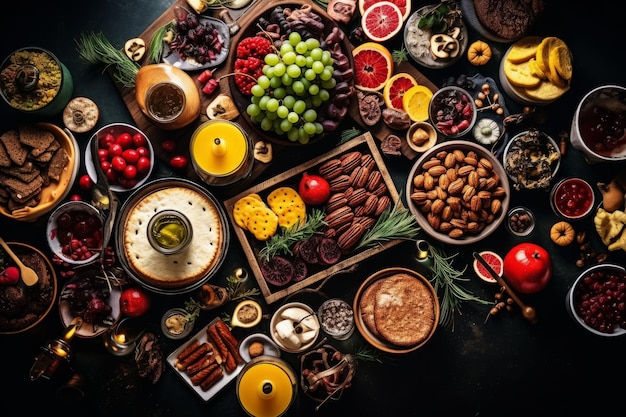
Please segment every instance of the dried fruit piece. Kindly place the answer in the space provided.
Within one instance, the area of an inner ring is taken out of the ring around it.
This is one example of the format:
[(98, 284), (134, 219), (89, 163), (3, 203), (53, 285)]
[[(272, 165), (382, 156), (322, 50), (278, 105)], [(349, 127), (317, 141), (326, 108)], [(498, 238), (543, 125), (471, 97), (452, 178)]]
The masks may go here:
[(261, 271), (265, 280), (269, 283), (276, 286), (284, 286), (291, 282), (295, 274), (295, 268), (292, 262), (286, 258), (279, 255), (277, 255), (268, 260), (262, 260), (260, 264)]

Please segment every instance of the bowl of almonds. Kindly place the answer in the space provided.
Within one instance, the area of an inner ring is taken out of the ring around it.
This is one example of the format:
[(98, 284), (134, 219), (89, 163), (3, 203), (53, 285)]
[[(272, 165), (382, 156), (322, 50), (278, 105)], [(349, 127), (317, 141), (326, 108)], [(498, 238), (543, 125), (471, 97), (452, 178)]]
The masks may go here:
[(407, 204), (423, 231), (435, 239), (444, 243), (455, 245), (471, 244), (481, 240), (495, 231), (505, 218), (510, 203), (510, 187), (506, 173), (500, 162), (487, 150), (478, 144), (461, 140), (451, 140), (439, 144), (422, 154), (416, 161), (409, 174), (406, 186)]

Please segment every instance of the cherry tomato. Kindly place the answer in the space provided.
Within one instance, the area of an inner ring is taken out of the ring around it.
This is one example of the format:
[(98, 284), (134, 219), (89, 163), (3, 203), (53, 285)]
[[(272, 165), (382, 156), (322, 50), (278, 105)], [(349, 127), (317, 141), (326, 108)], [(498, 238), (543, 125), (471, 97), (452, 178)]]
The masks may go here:
[(79, 182), (79, 186), (84, 190), (90, 190), (93, 186), (93, 182), (89, 175), (85, 174), (80, 177)]
[(147, 147), (139, 147), (135, 150), (137, 150), (139, 157), (150, 157), (150, 153)]
[(151, 163), (150, 159), (142, 156), (138, 160), (136, 164), (137, 170), (139, 174), (143, 174), (147, 173), (150, 169)]
[(125, 168), (127, 164), (126, 163), (126, 162), (122, 156), (114, 156), (111, 161), (111, 164), (113, 171), (120, 172), (122, 172)]
[(116, 143), (110, 145), (108, 149), (109, 157), (120, 156), (122, 155), (123, 151), (124, 150), (120, 144)]
[(98, 151), (98, 158), (100, 161), (104, 161), (108, 159), (109, 155), (109, 153), (107, 149), (99, 148)]
[(132, 137), (132, 141), (135, 148), (143, 147), (147, 147), (147, 140), (145, 136), (143, 134), (139, 133), (135, 133)]
[(138, 171), (136, 166), (134, 165), (127, 165), (124, 169), (122, 173), (123, 177), (127, 179), (134, 179), (137, 177)]
[(130, 164), (135, 165), (138, 160), (140, 156), (137, 150), (136, 149), (128, 148), (130, 149), (125, 149), (122, 154), (122, 156), (128, 164)]
[(108, 149), (111, 144), (115, 143), (116, 139), (115, 138), (111, 133), (107, 133), (107, 134), (99, 139), (99, 148)]
[(133, 144), (133, 139), (130, 133), (124, 132), (119, 135), (116, 139), (116, 143), (120, 145), (123, 149), (127, 149), (131, 147)]
[(178, 156), (173, 156), (170, 160), (170, 166), (176, 169), (182, 169), (187, 167), (188, 162), (187, 158), (181, 155), (176, 155)]
[(164, 140), (162, 143), (162, 148), (167, 152), (174, 152), (176, 148), (176, 142), (173, 140)]

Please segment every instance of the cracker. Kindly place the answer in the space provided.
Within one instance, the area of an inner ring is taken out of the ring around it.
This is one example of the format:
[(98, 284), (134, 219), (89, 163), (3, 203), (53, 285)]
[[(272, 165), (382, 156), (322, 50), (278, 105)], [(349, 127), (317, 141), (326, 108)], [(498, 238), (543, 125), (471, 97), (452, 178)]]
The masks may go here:
[(255, 208), (260, 207), (266, 207), (265, 203), (262, 201), (261, 197), (257, 194), (249, 194), (236, 201), (233, 210), (233, 216), (236, 224), (242, 228), (247, 229), (246, 225), (250, 218), (250, 211)]
[(267, 240), (276, 233), (278, 226), (278, 215), (272, 211), (268, 206), (259, 206), (250, 209), (249, 216), (246, 227), (258, 240), (265, 241)]
[(285, 228), (289, 228), (298, 223), (303, 223), (306, 219), (306, 205), (296, 190), (290, 187), (284, 186), (274, 190), (269, 194), (267, 199), (269, 207), (278, 215), (278, 225)]

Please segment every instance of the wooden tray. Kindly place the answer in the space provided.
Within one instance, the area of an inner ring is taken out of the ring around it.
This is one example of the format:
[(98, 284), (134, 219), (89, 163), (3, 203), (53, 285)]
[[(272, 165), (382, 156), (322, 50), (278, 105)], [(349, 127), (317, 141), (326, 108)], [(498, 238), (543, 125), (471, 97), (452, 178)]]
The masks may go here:
[(223, 203), (233, 226), (234, 231), (242, 246), (261, 291), (267, 303), (270, 304), (299, 290), (315, 283), (400, 243), (402, 240), (393, 240), (369, 249), (365, 249), (351, 254), (347, 257), (343, 257), (339, 262), (326, 268), (311, 270), (311, 275), (301, 281), (289, 284), (284, 287), (276, 287), (267, 283), (263, 276), (259, 265), (258, 254), (264, 244), (256, 239), (248, 232), (237, 225), (233, 216), (233, 210), (237, 200), (252, 193), (256, 193), (264, 199), (273, 190), (281, 186), (289, 186), (296, 189), (301, 175), (304, 171), (312, 172), (325, 161), (354, 150), (358, 150), (372, 155), (387, 187), (392, 204), (396, 203), (402, 205), (397, 191), (381, 155), (371, 134), (368, 132), (349, 141), (322, 155), (263, 182), (238, 194)]
[[(153, 124), (142, 113), (135, 99), (135, 88), (126, 88), (114, 81), (122, 98), (137, 126), (146, 133), (153, 143), (156, 156), (163, 161), (169, 161), (170, 156), (162, 149), (161, 143), (168, 138), (177, 141), (179, 153), (189, 158), (189, 141), (194, 130), (199, 124), (207, 119), (204, 111), (217, 94), (222, 93), (230, 94), (230, 89), (228, 77), (221, 79), (219, 87), (213, 95), (208, 96), (201, 92), (201, 107), (204, 113), (196, 122), (182, 129), (175, 131), (165, 131)], [(365, 130), (371, 132), (374, 137), (381, 141), (393, 132), (404, 139), (404, 132), (393, 131), (382, 122), (373, 127), (369, 127), (364, 124), (359, 114), (356, 95), (352, 101), (347, 118), (351, 119)], [(142, 32), (140, 36), (148, 46), (155, 31), (175, 18), (174, 8), (178, 6), (191, 10), (185, 0), (177, 0), (156, 20)], [(255, 0), (248, 8), (241, 10), (233, 10), (231, 14), (242, 28), (248, 25), (256, 20), (260, 10), (266, 8), (265, 2)], [(438, 89), (435, 85), (408, 62), (404, 62), (396, 67), (396, 72), (406, 72), (412, 75), (419, 84), (427, 86), (433, 92)], [(255, 161), (251, 176), (241, 183), (229, 188), (228, 192), (235, 192), (250, 184), (255, 179), (267, 168), (268, 164)], [(218, 78), (228, 73), (233, 66), (235, 55), (231, 53), (225, 64), (214, 70), (214, 77)], [(409, 159), (414, 159), (417, 155), (403, 139), (402, 154)], [(249, 133), (254, 131), (242, 115), (233, 121), (242, 126)], [(188, 178), (202, 182), (189, 163), (186, 174)], [(240, 30), (231, 39), (231, 44), (236, 45), (244, 36), (244, 31)], [(274, 6), (293, 3), (293, 0), (278, 0), (273, 2)], [(202, 85), (194, 79), (201, 71), (189, 72), (200, 91)], [(290, 148), (273, 145), (275, 155)], [(301, 4), (314, 4), (314, 0), (301, 0)], [(217, 10), (210, 10), (204, 13), (217, 16)], [(260, 140), (252, 134), (255, 143)]]

